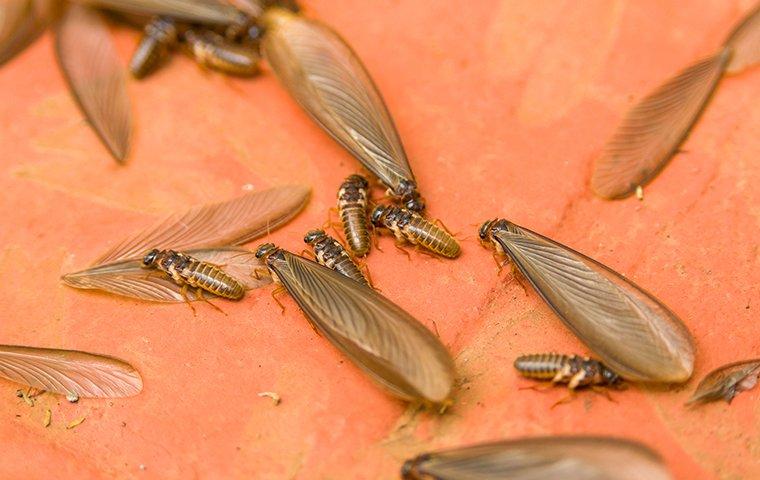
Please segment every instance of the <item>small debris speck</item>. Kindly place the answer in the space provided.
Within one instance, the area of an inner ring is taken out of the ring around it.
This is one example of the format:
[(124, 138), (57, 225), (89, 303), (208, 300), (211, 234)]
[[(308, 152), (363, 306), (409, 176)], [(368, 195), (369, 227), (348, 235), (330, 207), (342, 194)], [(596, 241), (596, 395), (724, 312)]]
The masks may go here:
[(636, 196), (639, 201), (643, 201), (644, 197), (643, 187), (640, 185), (636, 187)]
[(260, 397), (268, 397), (272, 399), (273, 403), (275, 406), (279, 405), (281, 401), (281, 397), (277, 393), (273, 392), (265, 391), (267, 392), (262, 392), (258, 393), (259, 398)]
[(75, 428), (80, 425), (85, 421), (86, 417), (81, 417), (69, 423), (66, 427), (66, 429), (71, 429)]
[(44, 420), (43, 424), (45, 428), (49, 427), (51, 423), (52, 417), (52, 413), (50, 409), (46, 409), (45, 417)]
[(145, 471), (147, 467), (143, 464), (140, 464), (139, 467), (140, 470)]
[(70, 403), (74, 403), (78, 402), (79, 398), (79, 395), (73, 392), (72, 392), (68, 394), (67, 394), (66, 398)]

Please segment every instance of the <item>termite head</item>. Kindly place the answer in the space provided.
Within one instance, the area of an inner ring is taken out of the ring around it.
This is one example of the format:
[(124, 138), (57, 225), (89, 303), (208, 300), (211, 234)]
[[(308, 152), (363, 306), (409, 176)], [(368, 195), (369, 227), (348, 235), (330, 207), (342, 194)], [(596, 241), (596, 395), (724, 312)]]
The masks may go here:
[(158, 260), (158, 256), (161, 250), (158, 249), (153, 249), (146, 253), (142, 260), (142, 266), (145, 268), (149, 268), (155, 265)]
[(601, 367), (601, 374), (603, 379), (606, 384), (610, 385), (614, 385), (620, 382), (621, 380), (620, 376), (605, 366), (603, 364)]
[(255, 256), (259, 259), (266, 258), (273, 253), (279, 249), (272, 243), (266, 243), (261, 245), (260, 245), (256, 251)]
[(401, 478), (404, 480), (420, 480), (426, 478), (425, 476), (418, 471), (418, 465), (426, 461), (430, 458), (430, 454), (422, 454), (415, 458), (406, 461), (403, 465), (401, 469)]
[(492, 226), (496, 223), (497, 219), (489, 220), (483, 223), (479, 229), (479, 236), (481, 243), (487, 243), (491, 241), (491, 230)]
[(400, 182), (394, 193), (400, 197), (401, 204), (407, 209), (416, 212), (422, 212), (425, 208), (425, 203), (418, 191), (416, 183), (412, 180), (407, 179)]
[(304, 242), (310, 245), (313, 245), (326, 235), (324, 231), (320, 229), (318, 230), (312, 230), (307, 233), (304, 238)]
[(371, 213), (371, 221), (373, 225), (378, 226), (382, 226), (382, 221), (389, 208), (388, 206), (384, 205), (377, 205)]

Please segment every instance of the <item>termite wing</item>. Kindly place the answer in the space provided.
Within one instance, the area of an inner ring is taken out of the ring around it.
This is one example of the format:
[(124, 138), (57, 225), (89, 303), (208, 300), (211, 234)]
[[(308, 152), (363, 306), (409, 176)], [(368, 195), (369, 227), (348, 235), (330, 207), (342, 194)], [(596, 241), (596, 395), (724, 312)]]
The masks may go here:
[(700, 382), (691, 398), (687, 401), (687, 405), (706, 403), (722, 399), (729, 403), (739, 392), (749, 390), (755, 387), (760, 377), (760, 358), (732, 363), (718, 368), (705, 375), (704, 379)]
[(407, 461), (402, 468), (401, 477), (405, 480), (492, 480), (496, 479), (529, 480), (666, 480), (672, 479), (659, 455), (649, 448), (637, 442), (613, 437), (573, 436), (555, 436), (518, 439), (479, 444), (423, 454)]
[(119, 359), (77, 351), (4, 345), (0, 345), (0, 377), (31, 387), (64, 395), (70, 398), (112, 398), (134, 396), (142, 390), (142, 380), (138, 372), (130, 365)]
[(230, 25), (244, 21), (245, 15), (236, 8), (225, 1), (209, 0), (74, 0), (80, 3), (96, 7), (133, 14), (152, 16), (161, 15), (185, 22), (212, 25)]
[[(146, 253), (155, 248), (181, 251), (212, 264), (222, 266), (225, 272), (244, 284), (247, 289), (260, 287), (270, 282), (268, 278), (254, 275), (257, 270), (263, 268), (259, 260), (247, 250), (226, 246), (244, 244), (281, 226), (290, 220), (305, 206), (310, 194), (310, 189), (304, 186), (292, 185), (254, 192), (223, 202), (193, 208), (183, 214), (173, 215), (117, 245), (102, 256), (88, 269), (63, 275), (62, 280), (68, 285), (76, 288), (95, 289), (152, 301), (183, 302), (179, 286), (160, 272), (145, 271), (141, 262)], [(189, 291), (190, 298), (196, 297)]]
[(552, 240), (506, 220), (492, 220), (484, 223), (479, 232), (482, 241), (491, 243), (498, 253), (506, 255), (568, 328), (597, 355), (611, 369), (625, 379), (646, 382), (679, 383), (689, 379), (693, 371), (694, 357), (693, 341), (688, 330), (678, 317), (654, 297), (618, 273), (588, 257)]
[(326, 267), (276, 247), (272, 244), (263, 244), (257, 251), (257, 256), (263, 258), (275, 281), (281, 283), (303, 311), (314, 328), (377, 383), (399, 398), (428, 407), (444, 408), (450, 403), (454, 379), (453, 359), (438, 338), (409, 314), (376, 291)]
[(55, 15), (57, 4), (52, 0), (4, 0), (0, 5), (0, 67), (35, 41), (44, 31)]

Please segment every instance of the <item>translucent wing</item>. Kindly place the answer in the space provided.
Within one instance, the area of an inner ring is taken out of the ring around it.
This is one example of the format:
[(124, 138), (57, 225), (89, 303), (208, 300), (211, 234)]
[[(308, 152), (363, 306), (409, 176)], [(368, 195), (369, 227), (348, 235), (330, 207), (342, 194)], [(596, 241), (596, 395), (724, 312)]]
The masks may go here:
[(261, 47), (265, 57), (279, 79), (290, 93), (315, 121), (384, 183), (391, 188), (396, 188), (402, 179), (414, 180), (407, 158), (392, 120), (375, 85), (357, 56), (341, 38), (327, 26), (280, 9), (273, 9), (266, 13), (264, 18), (265, 32)]
[(56, 50), (59, 62), (75, 98), (89, 122), (117, 161), (123, 163), (128, 153), (132, 124), (130, 105), (126, 87), (126, 74), (111, 39), (109, 31), (102, 17), (96, 12), (84, 6), (72, 4), (67, 10), (57, 27), (56, 36)]
[(76, 351), (2, 345), (0, 349), (0, 376), (12, 381), (32, 387), (64, 395), (74, 394), (83, 398), (112, 398), (134, 396), (142, 390), (142, 380), (139, 374), (132, 366), (115, 358)]
[(49, 23), (50, 9), (50, 4), (47, 0), (35, 2), (31, 0), (5, 0), (0, 3), (0, 65), (4, 64), (31, 44), (45, 29)]
[(531, 438), (490, 443), (425, 454), (407, 462), (402, 471), (402, 477), (407, 480), (435, 479), (440, 480), (484, 480), (488, 479), (533, 480), (665, 480), (672, 479), (659, 456), (644, 445), (630, 441), (608, 437), (560, 437)]
[(447, 350), (433, 334), (402, 309), (372, 289), (327, 268), (284, 251), (282, 257), (270, 259), (270, 266), (319, 332), (374, 380), (402, 399), (436, 405), (445, 404), (450, 395), (454, 379), (453, 362)]
[(182, 215), (173, 215), (154, 226), (130, 238), (105, 254), (95, 262), (94, 266), (115, 262), (120, 260), (141, 258), (147, 251), (154, 248), (178, 250), (182, 251), (196, 248), (235, 245), (246, 243), (279, 227), (294, 217), (307, 203), (310, 193), (310, 187), (296, 185), (276, 187), (258, 192), (254, 192), (223, 202), (193, 208)]
[[(123, 260), (64, 275), (62, 279), (68, 286), (85, 289), (93, 289), (149, 301), (170, 302), (184, 302), (177, 284), (161, 272), (142, 268), (140, 260)], [(248, 289), (258, 288), (271, 283), (271, 278), (265, 273), (259, 276), (258, 271), (266, 272), (266, 268), (253, 252), (239, 248), (228, 247), (224, 248), (188, 250), (184, 252), (197, 259), (223, 267), (224, 271), (243, 284)], [(187, 293), (189, 299), (196, 300), (195, 292), (191, 288)]]
[(660, 382), (684, 382), (692, 375), (694, 351), (690, 334), (680, 320), (655, 298), (619, 274), (580, 253), (512, 223), (506, 222), (507, 227), (493, 234), (497, 241), (541, 296), (572, 331), (614, 371), (629, 380)]
[(736, 386), (743, 380), (751, 375), (760, 375), (760, 359), (755, 359), (751, 360), (738, 362), (726, 365), (712, 371), (700, 382), (691, 398), (687, 402), (687, 404), (700, 403), (704, 403), (723, 399), (730, 402), (737, 391)]
[(241, 21), (241, 13), (229, 3), (212, 0), (74, 0), (84, 4), (126, 13), (148, 15), (165, 15), (176, 19), (195, 23), (216, 24), (228, 25)]
[(650, 181), (666, 164), (677, 151), (701, 113), (718, 83), (730, 56), (730, 49), (724, 49), (718, 53), (687, 68), (645, 97), (628, 113), (606, 145), (600, 158), (596, 161), (591, 181), (594, 192), (601, 197), (609, 199), (626, 197), (635, 191), (636, 187)]
[(730, 60), (726, 69), (727, 73), (738, 73), (745, 69), (755, 65), (760, 61), (760, 3), (752, 10), (751, 10), (729, 36), (724, 45), (732, 49), (732, 55)]

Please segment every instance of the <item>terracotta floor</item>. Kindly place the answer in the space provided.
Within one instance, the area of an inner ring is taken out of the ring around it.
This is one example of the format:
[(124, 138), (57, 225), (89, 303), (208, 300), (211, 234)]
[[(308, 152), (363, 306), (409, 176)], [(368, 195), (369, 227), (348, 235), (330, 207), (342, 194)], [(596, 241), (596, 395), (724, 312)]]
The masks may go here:
[[(441, 418), (419, 416), (403, 430), (405, 407), (374, 386), (313, 331), (290, 298), (284, 317), (266, 289), (253, 292), (238, 304), (222, 303), (228, 317), (201, 305), (196, 318), (185, 305), (157, 305), (70, 289), (60, 283), (60, 274), (85, 266), (106, 249), (159, 215), (238, 195), (246, 182), (258, 188), (292, 182), (312, 184), (315, 196), (306, 211), (271, 237), (282, 246), (301, 251), (304, 230), (323, 223), (340, 181), (359, 165), (307, 119), (270, 74), (247, 81), (204, 72), (181, 55), (147, 81), (129, 83), (138, 132), (128, 166), (120, 168), (107, 154), (74, 105), (56, 67), (50, 34), (0, 71), (0, 190), (0, 274), (4, 280), (0, 305), (1, 343), (70, 348), (115, 355), (137, 366), (146, 384), (141, 395), (125, 400), (68, 402), (47, 394), (31, 409), (13, 395), (18, 386), (0, 380), (0, 477), (5, 478), (135, 478), (393, 479), (404, 459), (423, 450), (520, 435), (585, 432), (638, 438), (662, 453), (677, 479), (760, 479), (760, 390), (749, 391), (733, 400), (690, 411), (682, 406), (700, 377), (717, 365), (760, 355), (759, 293), (760, 153), (760, 68), (724, 80), (685, 149), (645, 191), (645, 198), (606, 203), (589, 193), (590, 164), (624, 112), (638, 97), (692, 60), (710, 53), (755, 0), (594, 0), (445, 2), (313, 0), (307, 9), (339, 30), (362, 57), (382, 91), (395, 118), (431, 213), (461, 235), (464, 251), (458, 261), (440, 261), (416, 254), (409, 262), (386, 238), (368, 260), (377, 287), (439, 334), (453, 352), (464, 383), (449, 414)], [(566, 407), (548, 408), (566, 393), (522, 391), (511, 362), (520, 353), (551, 351), (586, 352), (534, 293), (498, 277), (491, 255), (475, 242), (477, 224), (499, 215), (553, 237), (613, 267), (652, 291), (682, 317), (697, 339), (696, 378), (683, 387), (664, 390), (633, 388), (615, 395), (616, 404), (589, 393)], [(122, 29), (114, 32), (125, 63), (136, 42), (136, 33)], [(255, 394), (273, 390), (283, 397), (279, 407)], [(87, 421), (71, 431), (64, 424), (83, 415)], [(46, 407), (53, 411), (53, 425), (42, 427)]]

